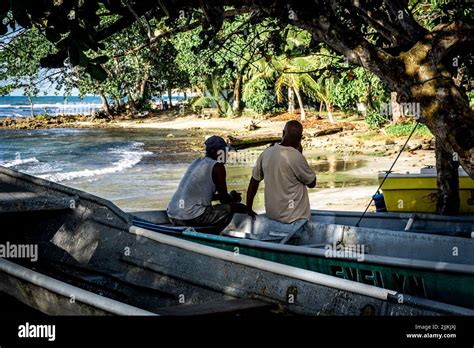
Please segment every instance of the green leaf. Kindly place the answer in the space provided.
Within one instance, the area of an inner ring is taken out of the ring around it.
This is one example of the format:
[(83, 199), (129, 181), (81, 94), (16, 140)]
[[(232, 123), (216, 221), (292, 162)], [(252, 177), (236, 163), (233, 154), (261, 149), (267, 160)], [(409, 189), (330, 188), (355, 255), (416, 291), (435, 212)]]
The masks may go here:
[(80, 61), (80, 51), (76, 45), (71, 43), (68, 49), (68, 53), (70, 61), (73, 66), (75, 66), (79, 65)]
[(75, 44), (71, 44), (68, 49), (68, 50), (70, 61), (73, 66), (77, 66), (78, 65), (83, 67), (87, 67), (89, 63), (90, 60), (80, 48), (80, 47)]
[(48, 27), (45, 32), (46, 38), (51, 42), (55, 43), (61, 40), (61, 36), (58, 31), (54, 28), (50, 27)]
[(108, 56), (102, 55), (104, 56), (99, 56), (90, 60), (91, 63), (98, 64), (104, 64), (108, 62), (109, 58)]
[(89, 64), (86, 69), (86, 72), (90, 74), (91, 77), (99, 81), (104, 81), (107, 77), (108, 76), (106, 72), (100, 65), (90, 64)]
[(52, 54), (51, 53), (47, 55), (47, 56), (40, 59), (40, 64), (42, 67), (53, 68), (58, 68), (62, 67), (67, 56), (66, 56), (65, 52), (61, 51), (60, 52)]

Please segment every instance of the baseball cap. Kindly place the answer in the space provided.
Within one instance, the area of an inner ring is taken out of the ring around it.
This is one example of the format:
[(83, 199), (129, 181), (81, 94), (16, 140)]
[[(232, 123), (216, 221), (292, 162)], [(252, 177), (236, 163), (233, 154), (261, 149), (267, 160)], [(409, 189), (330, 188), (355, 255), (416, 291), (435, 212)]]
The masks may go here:
[(230, 151), (235, 150), (233, 147), (229, 146), (223, 138), (219, 136), (214, 135), (205, 140), (205, 144), (206, 150), (216, 149), (217, 150), (226, 149), (226, 148)]

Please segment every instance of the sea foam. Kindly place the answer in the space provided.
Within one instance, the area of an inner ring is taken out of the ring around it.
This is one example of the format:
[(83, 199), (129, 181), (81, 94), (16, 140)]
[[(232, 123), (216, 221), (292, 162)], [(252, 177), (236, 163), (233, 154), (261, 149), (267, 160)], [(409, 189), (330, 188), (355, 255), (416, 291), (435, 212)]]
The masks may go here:
[(118, 154), (121, 159), (111, 164), (113, 165), (104, 168), (96, 169), (86, 169), (78, 171), (65, 172), (61, 173), (53, 173), (41, 175), (38, 175), (38, 177), (52, 181), (58, 182), (82, 178), (116, 173), (133, 167), (141, 161), (144, 156), (152, 154), (151, 152), (145, 151), (143, 149), (143, 143), (134, 143), (131, 145), (122, 149), (114, 149), (109, 151), (110, 154)]

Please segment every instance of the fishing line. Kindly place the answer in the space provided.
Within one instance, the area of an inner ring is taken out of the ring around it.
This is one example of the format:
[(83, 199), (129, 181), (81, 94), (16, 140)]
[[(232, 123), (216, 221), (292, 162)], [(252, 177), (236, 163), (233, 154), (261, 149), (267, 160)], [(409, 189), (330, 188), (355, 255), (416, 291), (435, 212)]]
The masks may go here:
[[(417, 121), (414, 126), (410, 134), (398, 154), (388, 171), (387, 170), (385, 176), (383, 179), (375, 193), (376, 194), (378, 193), (381, 188), (394, 167), (397, 161), (404, 150), (410, 139), (414, 133), (416, 129), (419, 124), (419, 121)], [(368, 210), (374, 199), (373, 195), (369, 203), (365, 209), (363, 213), (354, 227), (358, 227)]]

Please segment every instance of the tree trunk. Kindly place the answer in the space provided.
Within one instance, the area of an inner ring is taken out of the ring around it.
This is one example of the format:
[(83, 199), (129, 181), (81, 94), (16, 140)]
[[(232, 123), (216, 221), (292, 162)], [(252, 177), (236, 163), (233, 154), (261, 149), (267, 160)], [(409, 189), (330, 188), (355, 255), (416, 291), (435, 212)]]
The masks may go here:
[(324, 102), (320, 101), (319, 113), (318, 116), (321, 117), (322, 117), (323, 103)]
[(390, 103), (391, 107), (392, 121), (393, 123), (397, 123), (401, 116), (400, 104), (397, 101), (397, 92), (391, 92), (391, 99)]
[(300, 109), (300, 113), (301, 117), (300, 116), (301, 121), (304, 121), (306, 116), (305, 112), (302, 98), (298, 90), (296, 89), (294, 89), (294, 92), (297, 98)]
[[(419, 78), (422, 80), (432, 79), (421, 85), (413, 86), (411, 90), (415, 100), (420, 102), (420, 108), (423, 112), (421, 120), (440, 141), (447, 152), (449, 152), (451, 157), (456, 157), (467, 173), (473, 178), (474, 176), (474, 113), (469, 106), (468, 100), (461, 92), (452, 79), (442, 79), (437, 77), (446, 75), (446, 71), (432, 71), (428, 74), (424, 74)], [(422, 71), (426, 72), (430, 69), (427, 67)]]
[(139, 86), (137, 99), (140, 105), (141, 105), (144, 103), (145, 95), (149, 78), (150, 73), (149, 72), (150, 69), (148, 65), (145, 70), (145, 73), (142, 80), (141, 81)]
[(240, 108), (241, 102), (242, 81), (242, 73), (239, 72), (236, 80), (233, 92), (233, 104), (232, 109), (233, 113), (240, 114), (241, 112), (241, 106)]
[(450, 152), (448, 152), (444, 149), (440, 140), (436, 137), (436, 145), (435, 149), (436, 155), (437, 182), (438, 186), (437, 197), (437, 207), (436, 205), (437, 214), (446, 215), (455, 215), (459, 214), (460, 203), (459, 190), (459, 171), (458, 173), (459, 164)]
[(114, 97), (117, 109), (120, 109), (122, 107), (122, 103), (121, 99), (117, 96), (115, 95)]
[(137, 107), (134, 99), (132, 95), (128, 89), (127, 92), (127, 96), (128, 104), (130, 108), (131, 111), (134, 112), (137, 110)]
[(333, 107), (330, 101), (326, 101), (326, 107), (328, 114), (328, 119), (330, 123), (336, 123), (333, 114)]
[(293, 88), (289, 87), (288, 87), (288, 113), (293, 114), (295, 113), (295, 108), (294, 93)]
[(172, 89), (170, 88), (168, 88), (168, 93), (169, 107), (172, 108)]
[(110, 115), (111, 113), (110, 107), (106, 97), (101, 90), (100, 92), (99, 90), (99, 95), (101, 99), (102, 103), (102, 107), (100, 108), (107, 114), (105, 115)]
[(32, 97), (30, 96), (28, 96), (28, 98), (30, 105), (31, 117), (34, 117), (35, 116), (34, 109), (34, 105), (32, 101)]

